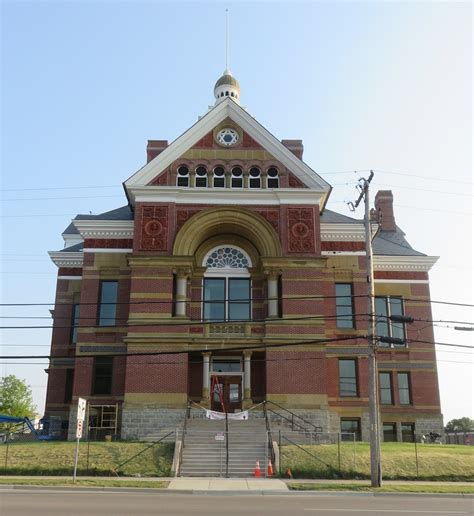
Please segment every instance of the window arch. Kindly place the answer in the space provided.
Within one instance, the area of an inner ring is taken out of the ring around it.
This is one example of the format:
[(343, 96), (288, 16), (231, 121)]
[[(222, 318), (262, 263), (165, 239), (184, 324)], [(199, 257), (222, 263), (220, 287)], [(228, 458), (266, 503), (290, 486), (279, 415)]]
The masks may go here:
[(224, 188), (225, 186), (225, 171), (223, 167), (222, 166), (218, 166), (214, 168), (213, 175), (213, 187), (216, 188)]
[(267, 188), (279, 188), (279, 173), (277, 168), (275, 167), (270, 167), (267, 172)]
[(243, 186), (243, 171), (241, 167), (234, 167), (232, 170), (231, 184), (232, 188), (242, 188)]
[(251, 260), (247, 253), (238, 247), (221, 245), (208, 252), (203, 261), (203, 265), (206, 269), (203, 282), (203, 305), (202, 316), (203, 320), (222, 321), (247, 321), (251, 319), (251, 281), (248, 269), (252, 264)]
[(252, 167), (249, 172), (249, 187), (254, 189), (259, 188), (261, 188), (261, 172), (259, 168), (257, 167)]
[(207, 168), (203, 166), (198, 166), (196, 169), (195, 187), (207, 188)]
[(177, 174), (177, 186), (180, 187), (188, 187), (189, 185), (189, 169), (187, 166), (181, 165), (183, 166), (178, 167)]

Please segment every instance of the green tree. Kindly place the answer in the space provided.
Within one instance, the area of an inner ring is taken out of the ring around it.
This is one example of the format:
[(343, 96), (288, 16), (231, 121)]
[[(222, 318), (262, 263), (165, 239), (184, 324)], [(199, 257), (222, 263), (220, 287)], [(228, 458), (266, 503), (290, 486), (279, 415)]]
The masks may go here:
[(8, 375), (0, 379), (0, 414), (21, 417), (33, 417), (36, 413), (36, 407), (33, 402), (31, 388), (27, 385), (25, 380), (21, 380), (14, 375)]
[(445, 431), (449, 433), (450, 432), (474, 432), (474, 420), (468, 417), (463, 417), (458, 419), (453, 419), (448, 422), (445, 427)]

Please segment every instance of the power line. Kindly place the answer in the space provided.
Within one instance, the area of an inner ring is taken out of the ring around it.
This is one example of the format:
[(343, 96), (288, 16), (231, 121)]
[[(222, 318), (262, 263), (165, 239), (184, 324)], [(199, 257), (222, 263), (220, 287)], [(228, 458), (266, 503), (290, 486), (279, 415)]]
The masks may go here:
[[(60, 303), (55, 304), (54, 302), (48, 303), (0, 303), (0, 306), (63, 306), (70, 306), (74, 305), (87, 306), (94, 306), (99, 304), (106, 305), (129, 305), (152, 304), (169, 304), (177, 301), (169, 299), (169, 300), (137, 301), (129, 301), (105, 303), (93, 302), (83, 303), (76, 303), (72, 302)], [(364, 298), (368, 296), (365, 294), (364, 294), (350, 296), (346, 295), (332, 295), (301, 296), (287, 297), (283, 296), (278, 298), (274, 297), (250, 297), (245, 299), (244, 301), (257, 301), (279, 300), (283, 301), (302, 300), (318, 300), (344, 298)], [(187, 300), (180, 300), (179, 303), (200, 303), (203, 301)], [(224, 300), (216, 300), (219, 301), (226, 301)]]
[[(151, 301), (129, 301), (109, 303), (90, 302), (88, 303), (77, 303), (71, 302), (54, 304), (54, 302), (46, 303), (0, 303), (0, 306), (9, 307), (34, 306), (54, 306), (56, 307), (78, 305), (82, 306), (107, 305), (123, 305), (154, 304), (168, 304), (176, 302), (175, 300), (155, 300)], [(362, 298), (367, 297), (367, 294), (359, 294), (361, 295), (343, 296), (330, 296), (326, 295), (283, 297), (278, 298), (264, 297), (252, 297), (248, 299), (251, 301), (258, 301), (279, 300), (283, 301), (302, 300), (318, 300), (344, 298)], [(467, 307), (474, 307), (473, 304), (437, 300), (403, 297), (404, 301), (428, 303)], [(180, 301), (180, 303), (200, 303), (203, 301), (187, 300)], [(388, 297), (386, 296), (376, 296), (374, 297)], [(420, 320), (424, 322), (425, 320)]]
[[(361, 336), (349, 336), (345, 337), (320, 339), (300, 341), (268, 344), (264, 343), (248, 346), (226, 347), (225, 352), (231, 351), (260, 350), (264, 351), (268, 349), (277, 348), (298, 346), (322, 344), (337, 342), (356, 340), (362, 338)], [(126, 353), (102, 353), (98, 356), (104, 357), (111, 357), (120, 356), (124, 357), (137, 356), (152, 356), (169, 355), (186, 354), (192, 352), (198, 353), (219, 351), (222, 352), (222, 347), (217, 347), (213, 348), (206, 346), (205, 348), (195, 349), (175, 350), (152, 352), (151, 351)], [(82, 358), (92, 358), (97, 356), (95, 352), (94, 354), (83, 354), (72, 357), (69, 355), (32, 355), (0, 356), (0, 360), (6, 360), (15, 359), (19, 360), (28, 359), (49, 359)]]
[[(82, 325), (84, 324), (74, 325), (70, 324), (63, 326), (0, 326), (0, 329), (6, 330), (7, 329), (69, 329), (74, 328), (81, 329), (96, 328), (109, 329), (114, 328), (145, 327), (154, 326), (152, 327), (174, 326), (183, 327), (198, 325), (207, 325), (228, 323), (232, 324), (255, 323), (266, 323), (305, 320), (332, 320), (338, 318), (337, 314), (332, 316), (306, 316), (291, 318), (260, 319), (223, 321), (209, 320), (193, 320), (185, 322), (178, 319), (176, 320), (170, 319), (170, 322), (157, 321), (139, 322), (134, 322), (110, 325), (102, 325), (98, 324), (90, 325)], [(361, 317), (366, 316), (369, 314), (354, 314), (353, 317)], [(137, 319), (137, 321), (148, 321), (145, 319)], [(98, 318), (92, 317), (90, 318), (95, 320)]]

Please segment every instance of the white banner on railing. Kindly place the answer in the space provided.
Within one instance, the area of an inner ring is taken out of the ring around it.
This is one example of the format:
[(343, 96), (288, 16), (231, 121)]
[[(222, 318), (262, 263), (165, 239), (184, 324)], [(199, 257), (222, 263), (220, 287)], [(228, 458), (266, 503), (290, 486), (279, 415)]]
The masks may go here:
[[(226, 418), (226, 414), (223, 412), (219, 412), (210, 410), (206, 410), (206, 418), (213, 420), (223, 420)], [(227, 416), (228, 419), (237, 420), (248, 420), (248, 411), (242, 411), (244, 412), (232, 413), (228, 413)]]

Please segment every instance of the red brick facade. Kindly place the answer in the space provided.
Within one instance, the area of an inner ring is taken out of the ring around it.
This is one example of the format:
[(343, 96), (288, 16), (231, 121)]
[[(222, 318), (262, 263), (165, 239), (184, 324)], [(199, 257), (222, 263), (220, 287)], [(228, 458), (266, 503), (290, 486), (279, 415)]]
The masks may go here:
[[(119, 405), (124, 410), (156, 410), (185, 407), (188, 400), (209, 404), (209, 385), (203, 385), (205, 360), (241, 360), (238, 373), (244, 382), (244, 363), (251, 364), (250, 384), (246, 385), (242, 408), (265, 399), (273, 400), (293, 410), (326, 411), (340, 417), (360, 419), (367, 411), (367, 275), (360, 221), (353, 220), (354, 232), (344, 239), (335, 221), (333, 237), (320, 232), (324, 211), (319, 204), (257, 201), (236, 206), (217, 201), (218, 195), (208, 184), (208, 203), (181, 197), (174, 201), (137, 200), (133, 207), (133, 235), (124, 236), (132, 227), (113, 229), (102, 229), (97, 220), (97, 235), (85, 237), (80, 266), (59, 266), (48, 387), (46, 413), (66, 416), (79, 397), (86, 397), (92, 405)], [(381, 408), (381, 412), (400, 424), (441, 414), (433, 343), (433, 333), (431, 319), (427, 268), (398, 265), (399, 257), (393, 255), (393, 269), (386, 263), (375, 270), (376, 296), (403, 298), (405, 312), (415, 318), (416, 324), (406, 325), (405, 346), (379, 349), (379, 371), (392, 373), (393, 404)], [(252, 264), (244, 271), (251, 284), (250, 320), (212, 322), (203, 320), (204, 280), (210, 276), (204, 258), (218, 247), (233, 247), (247, 254)], [(264, 173), (271, 165), (279, 170), (279, 189), (308, 190), (308, 186), (282, 163), (267, 154), (252, 136), (243, 131), (240, 152), (260, 152), (255, 159), (190, 158), (190, 154), (174, 162), (146, 183), (152, 187), (175, 187), (178, 164), (231, 167), (238, 163), (247, 170), (258, 165)], [(355, 360), (357, 393), (350, 397), (341, 392), (340, 359)], [(384, 231), (397, 232), (389, 192), (377, 197), (378, 216)], [(350, 285), (352, 296), (344, 301), (351, 311), (353, 324), (343, 325), (337, 299), (337, 284)], [(223, 153), (211, 131), (200, 138), (191, 151)], [(409, 373), (410, 404), (401, 404), (398, 372)], [(150, 141), (147, 150), (150, 163), (168, 147), (165, 141)], [(302, 142), (290, 141), (285, 145), (301, 159)], [(75, 343), (72, 328), (75, 306), (80, 306)], [(277, 291), (276, 305), (268, 292)]]

